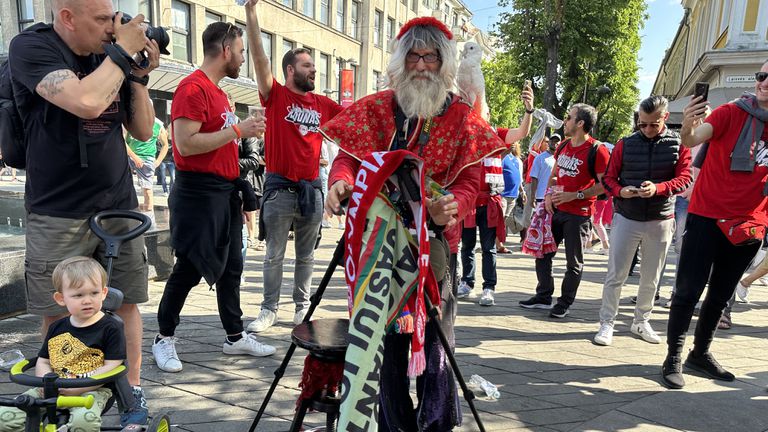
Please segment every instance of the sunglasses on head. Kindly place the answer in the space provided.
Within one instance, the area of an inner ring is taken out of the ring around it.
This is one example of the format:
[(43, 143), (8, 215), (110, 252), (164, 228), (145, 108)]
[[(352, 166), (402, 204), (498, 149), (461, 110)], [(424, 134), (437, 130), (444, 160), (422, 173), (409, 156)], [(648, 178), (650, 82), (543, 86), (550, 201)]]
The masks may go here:
[(759, 72), (755, 73), (756, 82), (762, 82), (766, 80), (767, 77), (768, 79), (768, 72)]

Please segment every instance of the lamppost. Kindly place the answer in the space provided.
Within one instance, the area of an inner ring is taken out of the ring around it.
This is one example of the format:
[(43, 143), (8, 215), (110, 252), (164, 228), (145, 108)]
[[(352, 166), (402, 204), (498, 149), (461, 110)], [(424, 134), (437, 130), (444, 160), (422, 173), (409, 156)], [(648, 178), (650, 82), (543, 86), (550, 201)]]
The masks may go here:
[(337, 102), (343, 105), (346, 103), (347, 105), (351, 104), (354, 99), (354, 77), (351, 69), (347, 69), (347, 65), (354, 66), (358, 65), (356, 59), (352, 58), (335, 57), (338, 65), (337, 84), (337, 90), (327, 89), (323, 90), (327, 97), (331, 97), (331, 94), (338, 93)]

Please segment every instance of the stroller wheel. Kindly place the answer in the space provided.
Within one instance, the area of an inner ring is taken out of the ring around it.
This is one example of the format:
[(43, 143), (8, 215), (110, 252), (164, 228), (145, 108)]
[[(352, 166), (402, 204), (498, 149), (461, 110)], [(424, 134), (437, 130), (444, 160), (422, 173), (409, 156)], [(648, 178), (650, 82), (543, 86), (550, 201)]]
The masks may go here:
[(167, 413), (159, 413), (153, 417), (147, 427), (146, 432), (170, 432), (170, 419)]

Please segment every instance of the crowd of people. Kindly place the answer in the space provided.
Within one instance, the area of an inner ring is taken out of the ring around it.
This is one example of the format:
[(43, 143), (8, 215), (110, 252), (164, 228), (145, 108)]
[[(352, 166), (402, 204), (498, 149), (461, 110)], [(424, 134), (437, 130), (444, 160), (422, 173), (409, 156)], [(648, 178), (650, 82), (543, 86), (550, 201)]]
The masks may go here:
[[(522, 308), (546, 310), (553, 319), (565, 319), (576, 300), (584, 268), (584, 255), (598, 245), (609, 258), (594, 344), (611, 346), (621, 291), (640, 254), (640, 277), (631, 332), (649, 343), (660, 344), (663, 339), (649, 324), (671, 244), (679, 254), (666, 334), (667, 352), (660, 379), (670, 388), (683, 388), (682, 364), (722, 381), (735, 379), (709, 351), (716, 329), (730, 327), (730, 309), (736, 296), (745, 300), (752, 284), (768, 272), (768, 260), (743, 278), (765, 235), (768, 162), (768, 61), (756, 75), (755, 93), (710, 111), (706, 100), (695, 96), (685, 109), (680, 132), (667, 127), (668, 101), (655, 95), (640, 102), (633, 133), (611, 146), (592, 137), (598, 118), (595, 108), (581, 102), (570, 106), (563, 120), (535, 106), (532, 88), (525, 84), (520, 96), (525, 111), (518, 127), (494, 127), (453, 90), (458, 67), (456, 43), (450, 30), (436, 18), (415, 18), (404, 25), (395, 39), (386, 74), (389, 87), (345, 107), (314, 92), (316, 68), (307, 48), (288, 50), (281, 63), (285, 83), (277, 82), (260, 36), (258, 0), (246, 0), (247, 37), (240, 27), (216, 21), (202, 33), (203, 64), (176, 87), (168, 127), (155, 117), (146, 77), (159, 65), (160, 46), (144, 34), (141, 14), (123, 24), (108, 1), (54, 0), (52, 24), (37, 24), (12, 40), (9, 57), (14, 89), (28, 147), (26, 192), (27, 224), (25, 265), (29, 312), (41, 316), (44, 341), (37, 373), (69, 371), (86, 377), (125, 362), (134, 402), (121, 412), (121, 425), (147, 423), (148, 405), (140, 384), (142, 327), (138, 306), (149, 298), (143, 236), (124, 244), (112, 274), (112, 284), (125, 293), (116, 318), (99, 310), (106, 293), (102, 243), (88, 228), (89, 217), (105, 209), (153, 211), (154, 174), (158, 170), (169, 203), (171, 244), (177, 257), (157, 311), (158, 332), (152, 342), (153, 359), (162, 371), (180, 373), (184, 366), (176, 350), (176, 333), (188, 294), (203, 281), (215, 291), (222, 328), (222, 352), (229, 355), (272, 356), (277, 350), (256, 337), (279, 321), (286, 249), (292, 237), (296, 260), (292, 278), (293, 325), (305, 320), (310, 301), (314, 256), (321, 228), (337, 225), (351, 242), (353, 227), (371, 227), (342, 219), (346, 201), (360, 202), (352, 192), (368, 181), (357, 174), (382, 152), (408, 151), (420, 157), (425, 178), (422, 190), (434, 190), (409, 211), (395, 205), (406, 230), (418, 232), (420, 214), (431, 235), (416, 240), (415, 251), (428, 254), (431, 275), (419, 283), (432, 286), (440, 314), (427, 321), (422, 299), (396, 310), (398, 324), (380, 340), (378, 379), (377, 418), (367, 418), (361, 410), (342, 406), (341, 424), (351, 429), (373, 419), (381, 430), (451, 430), (461, 422), (456, 386), (433, 326), (440, 325), (452, 342), (458, 299), (479, 296), (478, 305), (494, 307), (497, 254), (512, 253), (508, 236), (520, 233), (522, 251), (533, 256), (537, 282), (533, 296), (518, 303)], [(238, 77), (248, 43), (263, 108), (238, 119), (234, 102), (219, 86), (221, 79)], [(248, 245), (264, 248), (262, 302), (257, 318), (245, 326), (240, 294)], [(101, 360), (78, 372), (58, 360), (63, 334), (101, 353)], [(691, 351), (683, 362), (683, 348), (691, 318), (707, 284)], [(97, 411), (74, 413), (69, 426), (98, 431)], [(556, 299), (553, 260), (563, 242), (566, 266)], [(476, 294), (475, 250), (480, 235), (482, 289)], [(419, 374), (418, 410), (408, 395), (408, 379)], [(132, 56), (144, 51), (148, 64), (132, 67)], [(70, 65), (61, 49), (76, 53), (83, 61)], [(108, 389), (79, 389), (94, 394), (101, 405)], [(109, 229), (126, 229), (127, 221), (112, 220)], [(134, 173), (144, 200), (139, 204), (133, 182)], [(0, 430), (20, 430), (17, 420)], [(524, 162), (520, 143), (530, 141)], [(351, 313), (361, 306), (350, 297)], [(535, 119), (540, 126), (528, 140)], [(359, 378), (348, 369), (344, 377)]]

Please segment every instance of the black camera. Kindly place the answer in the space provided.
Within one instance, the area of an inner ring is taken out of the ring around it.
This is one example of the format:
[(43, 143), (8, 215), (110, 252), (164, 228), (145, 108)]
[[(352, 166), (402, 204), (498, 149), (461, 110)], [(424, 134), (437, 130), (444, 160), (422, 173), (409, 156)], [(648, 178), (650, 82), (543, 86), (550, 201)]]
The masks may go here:
[[(166, 55), (170, 55), (170, 53), (167, 49), (170, 41), (169, 36), (166, 30), (162, 27), (154, 27), (148, 24), (145, 33), (147, 38), (151, 40), (155, 40), (159, 47), (161, 53)], [(126, 24), (134, 18), (130, 14), (123, 13), (121, 21), (121, 24)]]

